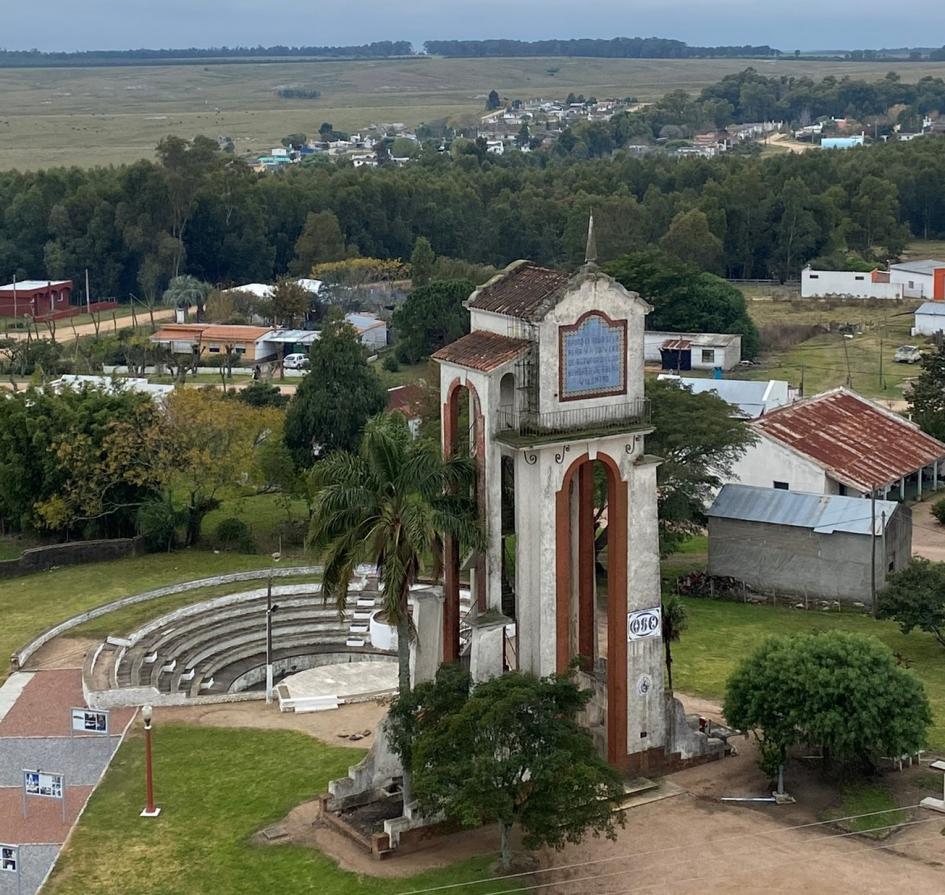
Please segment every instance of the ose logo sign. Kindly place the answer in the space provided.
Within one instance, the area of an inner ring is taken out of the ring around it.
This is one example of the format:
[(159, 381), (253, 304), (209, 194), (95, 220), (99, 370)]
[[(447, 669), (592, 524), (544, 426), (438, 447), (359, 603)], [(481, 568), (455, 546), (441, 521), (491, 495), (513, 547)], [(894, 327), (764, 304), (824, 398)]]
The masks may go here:
[(650, 609), (640, 610), (628, 613), (628, 641), (660, 636), (662, 627), (661, 618), (661, 606)]

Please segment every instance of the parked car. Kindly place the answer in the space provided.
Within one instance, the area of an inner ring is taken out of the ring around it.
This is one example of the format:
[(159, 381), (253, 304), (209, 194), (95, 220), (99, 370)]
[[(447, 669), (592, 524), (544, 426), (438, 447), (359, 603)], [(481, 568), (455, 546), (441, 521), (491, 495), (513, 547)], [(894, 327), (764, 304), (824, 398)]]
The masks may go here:
[(297, 370), (307, 369), (309, 365), (309, 360), (307, 355), (302, 353), (293, 353), (286, 356), (283, 361), (284, 369)]
[(921, 352), (917, 346), (909, 345), (902, 345), (896, 351), (894, 357), (894, 361), (898, 363), (903, 363), (914, 364), (921, 361), (922, 356)]

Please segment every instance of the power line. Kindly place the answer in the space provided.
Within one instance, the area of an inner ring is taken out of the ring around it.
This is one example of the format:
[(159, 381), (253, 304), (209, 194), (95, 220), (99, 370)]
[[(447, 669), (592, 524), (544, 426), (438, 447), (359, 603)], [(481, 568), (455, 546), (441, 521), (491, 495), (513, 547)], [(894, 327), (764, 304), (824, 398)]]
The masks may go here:
[[(555, 886), (571, 885), (576, 883), (598, 881), (604, 879), (611, 879), (633, 873), (639, 872), (639, 868), (635, 866), (625, 869), (603, 874), (597, 874), (569, 879), (551, 881), (537, 884), (533, 886), (522, 886), (517, 888), (493, 890), (483, 895), (517, 895), (517, 893), (530, 892)], [(940, 821), (937, 817), (919, 821), (914, 821), (873, 828), (879, 830), (916, 826)], [(621, 858), (637, 858), (650, 855), (658, 855), (684, 848), (692, 848), (690, 844), (674, 848), (654, 850), (650, 852), (636, 853), (621, 856)], [(822, 837), (814, 844), (860, 835), (859, 831), (849, 831)], [(650, 888), (664, 883), (648, 884), (640, 888)], [(684, 864), (687, 860), (696, 860), (696, 858), (683, 859)], [(706, 879), (716, 874), (709, 874)], [(638, 889), (625, 890), (632, 892)]]
[[(586, 861), (529, 871), (449, 884), (404, 892), (398, 895), (426, 895), (430, 893), (444, 891), (465, 886), (496, 882), (541, 874), (604, 864), (623, 859), (641, 857), (653, 854), (661, 854), (690, 848), (691, 844), (619, 855), (590, 861)], [(921, 807), (917, 804), (834, 818), (824, 821), (804, 823), (782, 827), (776, 830), (752, 834), (739, 834), (712, 841), (714, 845), (753, 836), (767, 836), (813, 828), (890, 813), (892, 811), (906, 811)]]

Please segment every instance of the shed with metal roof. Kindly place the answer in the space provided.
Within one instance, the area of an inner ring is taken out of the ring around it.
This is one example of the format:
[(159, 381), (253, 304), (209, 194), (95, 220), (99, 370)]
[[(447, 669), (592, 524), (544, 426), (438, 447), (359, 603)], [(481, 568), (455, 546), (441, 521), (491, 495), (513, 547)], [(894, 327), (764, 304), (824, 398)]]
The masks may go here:
[(708, 511), (709, 575), (733, 578), (757, 594), (798, 596), (808, 599), (859, 602), (869, 607), (874, 593), (884, 588), (887, 574), (904, 566), (911, 560), (911, 509), (895, 502), (730, 484), (724, 486)]

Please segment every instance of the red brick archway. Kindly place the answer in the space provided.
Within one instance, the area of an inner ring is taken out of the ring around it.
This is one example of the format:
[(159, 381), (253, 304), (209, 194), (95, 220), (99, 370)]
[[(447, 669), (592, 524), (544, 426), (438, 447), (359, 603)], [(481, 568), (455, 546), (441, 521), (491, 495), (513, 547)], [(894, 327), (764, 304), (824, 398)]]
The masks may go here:
[[(468, 391), (471, 401), (470, 411), (473, 428), (472, 456), (481, 463), (484, 458), (485, 434), (483, 417), (478, 392), (471, 382), (463, 382), (457, 377), (450, 384), (441, 411), (443, 455), (448, 458), (458, 449), (460, 397), (463, 387)], [(459, 659), (460, 604), (459, 600), (460, 582), (460, 561), (459, 548), (454, 539), (447, 537), (444, 541), (444, 594), (445, 598), (443, 620), (443, 662), (453, 662)], [(486, 592), (485, 559), (484, 555), (478, 559), (476, 567), (476, 600), (480, 610), (485, 611)], [(476, 494), (480, 512), (484, 504), (484, 482), (481, 473), (476, 480)]]
[[(585, 453), (570, 464), (556, 497), (556, 668), (562, 674), (576, 655), (593, 657), (595, 615), (594, 591), (593, 468), (589, 455)], [(611, 764), (622, 765), (627, 756), (627, 561), (628, 539), (628, 492), (617, 464), (608, 454), (598, 453), (595, 459), (601, 462), (607, 471), (608, 526), (607, 531), (608, 560), (607, 691), (607, 758)], [(577, 642), (572, 642), (571, 629), (572, 595), (572, 546), (575, 533), (578, 539), (577, 600)], [(572, 485), (577, 475), (578, 531), (572, 532)]]

